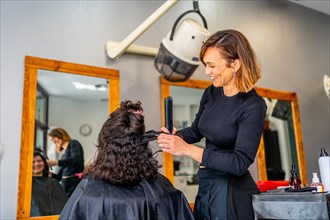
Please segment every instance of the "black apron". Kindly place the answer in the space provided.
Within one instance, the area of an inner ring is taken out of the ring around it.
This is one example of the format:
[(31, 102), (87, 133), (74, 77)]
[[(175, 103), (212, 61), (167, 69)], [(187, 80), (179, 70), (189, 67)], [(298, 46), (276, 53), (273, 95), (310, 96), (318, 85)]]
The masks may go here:
[(210, 169), (201, 169), (198, 171), (199, 183), (199, 189), (196, 198), (194, 209), (194, 215), (196, 220), (250, 220), (254, 220), (254, 213), (252, 205), (252, 194), (260, 194), (256, 184), (248, 171), (243, 176), (235, 176), (223, 172)]

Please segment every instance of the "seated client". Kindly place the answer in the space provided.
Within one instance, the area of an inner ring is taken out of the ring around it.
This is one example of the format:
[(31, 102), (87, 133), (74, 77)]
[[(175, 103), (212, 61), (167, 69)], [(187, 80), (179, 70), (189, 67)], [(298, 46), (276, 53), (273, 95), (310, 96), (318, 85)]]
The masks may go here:
[(193, 219), (192, 212), (187, 201), (182, 192), (174, 188), (168, 179), (158, 172), (159, 166), (149, 146), (149, 141), (155, 140), (157, 132), (151, 131), (146, 132), (145, 128), (143, 110), (140, 102), (125, 101), (121, 103), (120, 107), (110, 114), (110, 115), (103, 125), (98, 137), (97, 151), (94, 159), (86, 168), (84, 172), (84, 178), (80, 183), (68, 201), (60, 215), (60, 219), (130, 219), (170, 219), (172, 220)]
[(33, 166), (32, 188), (31, 205), (31, 212), (30, 217), (37, 216), (58, 215), (61, 211), (65, 204), (68, 198), (64, 190), (60, 184), (57, 180), (49, 176), (49, 172), (45, 157), (42, 151), (38, 150), (34, 151)]

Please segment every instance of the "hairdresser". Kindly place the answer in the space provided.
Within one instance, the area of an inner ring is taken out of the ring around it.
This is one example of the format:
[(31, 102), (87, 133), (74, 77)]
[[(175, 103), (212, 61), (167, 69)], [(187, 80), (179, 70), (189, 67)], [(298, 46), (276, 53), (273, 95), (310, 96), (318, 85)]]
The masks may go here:
[(57, 175), (59, 180), (69, 198), (81, 179), (80, 175), (84, 169), (84, 154), (83, 149), (81, 145), (77, 140), (73, 140), (65, 130), (61, 128), (56, 128), (51, 130), (48, 134), (50, 136), (51, 140), (56, 146), (56, 150), (60, 153), (64, 149), (64, 153), (60, 160), (46, 160), (49, 167), (56, 165), (60, 167), (59, 173)]
[[(234, 30), (223, 30), (215, 33), (203, 44), (200, 53), (200, 58), (205, 66), (205, 74), (212, 80), (212, 85), (205, 89), (200, 102), (200, 106), (191, 127), (177, 131), (173, 129), (173, 134), (159, 134), (158, 142), (163, 151), (178, 156), (188, 156), (200, 163), (198, 174), (200, 183), (195, 202), (194, 214), (196, 219), (233, 219), (254, 220), (251, 194), (260, 193), (248, 170), (249, 166), (253, 163), (257, 152), (261, 136), (263, 132), (266, 107), (263, 98), (256, 93), (254, 86), (260, 76), (260, 71), (255, 54), (248, 40), (241, 32)], [(205, 137), (206, 141), (206, 148), (201, 148), (191, 144), (199, 141)], [(167, 128), (162, 128), (163, 132), (168, 132)]]

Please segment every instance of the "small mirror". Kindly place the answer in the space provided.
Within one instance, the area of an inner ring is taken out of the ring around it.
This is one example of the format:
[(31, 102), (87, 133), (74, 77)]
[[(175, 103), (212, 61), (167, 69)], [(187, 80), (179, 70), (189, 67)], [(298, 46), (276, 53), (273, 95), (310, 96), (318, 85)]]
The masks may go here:
[[(85, 163), (88, 163), (94, 153), (93, 144), (96, 140), (97, 134), (100, 127), (108, 113), (114, 110), (119, 104), (119, 71), (111, 69), (97, 67), (41, 58), (26, 56), (25, 61), (23, 108), (20, 163), (17, 218), (18, 219), (29, 219), (30, 215), (32, 180), (32, 168), (33, 152), (35, 147), (42, 148), (45, 152), (49, 151), (47, 143), (47, 131), (49, 127), (66, 125), (71, 124), (72, 127), (64, 128), (73, 132), (69, 133), (74, 137), (81, 137), (80, 141), (84, 147), (85, 155)], [(68, 93), (66, 88), (74, 89), (73, 82), (89, 88), (90, 89), (80, 90), (78, 95), (74, 95), (72, 91)], [(51, 216), (33, 217), (33, 219), (57, 219), (58, 215)], [(97, 108), (101, 115), (87, 114), (91, 112), (89, 108)], [(74, 110), (74, 106), (81, 107)], [(85, 116), (80, 116), (85, 112)], [(76, 116), (79, 112), (79, 118)], [(71, 119), (70, 123), (66, 122)]]

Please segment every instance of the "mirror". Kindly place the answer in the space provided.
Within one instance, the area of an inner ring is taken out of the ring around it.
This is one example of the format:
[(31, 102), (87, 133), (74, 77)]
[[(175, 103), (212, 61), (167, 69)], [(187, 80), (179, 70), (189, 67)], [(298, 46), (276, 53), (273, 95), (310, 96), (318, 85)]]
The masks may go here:
[[(257, 155), (259, 180), (271, 180), (269, 179), (278, 180), (282, 178), (277, 177), (276, 170), (283, 170), (284, 179), (288, 181), (290, 174), (291, 164), (295, 164), (300, 178), (303, 184), (307, 184), (306, 170), (306, 166), (305, 162), (299, 111), (297, 94), (294, 92), (281, 91), (257, 87), (256, 90), (258, 94), (264, 98), (267, 105), (267, 114), (265, 124), (265, 129), (263, 137), (261, 141)], [(277, 146), (269, 145), (273, 142)], [(275, 175), (275, 177), (271, 179), (271, 175)]]
[[(209, 86), (212, 82), (190, 79), (181, 83), (170, 82), (161, 77), (160, 76), (161, 92), (162, 114), (164, 117), (164, 98), (171, 95), (173, 98), (173, 123), (176, 128), (179, 129), (190, 126), (198, 110), (200, 99), (205, 88)], [(198, 188), (198, 180), (196, 175), (199, 165), (197, 162), (188, 157), (177, 157), (167, 153), (163, 153), (163, 163), (164, 175), (173, 183), (175, 187), (182, 191), (185, 195), (192, 208)], [(203, 139), (202, 141), (195, 144), (202, 147), (205, 146)], [(162, 125), (165, 126), (165, 120), (162, 116)]]
[[(99, 131), (108, 113), (108, 96), (110, 87), (108, 84), (108, 79), (102, 78), (44, 70), (38, 70), (37, 83), (37, 94), (35, 134), (35, 147), (44, 151), (50, 160), (55, 160), (60, 159), (60, 155), (55, 150), (55, 145), (51, 142), (47, 136), (49, 129), (57, 127), (64, 128), (73, 139), (77, 139), (83, 146), (84, 152), (85, 165), (93, 158), (95, 149), (94, 145)], [(52, 167), (52, 172), (56, 171), (57, 166)]]
[[(260, 142), (259, 148), (256, 156), (258, 171), (258, 180), (268, 180), (267, 173), (272, 174), (272, 168), (277, 168), (285, 172), (284, 178), (288, 179), (289, 172), (291, 164), (295, 163), (303, 184), (306, 184), (306, 171), (303, 146), (297, 96), (295, 92), (288, 92), (256, 87), (256, 92), (265, 99), (270, 116), (266, 117), (265, 125), (270, 123), (270, 130), (276, 131), (279, 147), (277, 161), (280, 161), (280, 167), (272, 167), (274, 162), (266, 160), (274, 159), (274, 156), (269, 156), (269, 150), (268, 131), (265, 126), (265, 132)], [(173, 121), (176, 117), (175, 114), (181, 110), (175, 109), (177, 105), (186, 105), (179, 100), (190, 100), (193, 94), (199, 94), (195, 96), (198, 106), (203, 90), (212, 83), (208, 81), (196, 80), (191, 79), (181, 83), (175, 83), (167, 81), (162, 77), (160, 78), (161, 90), (162, 116), (164, 114), (164, 106), (163, 99), (170, 95), (173, 97)], [(178, 168), (178, 159), (169, 154), (164, 153), (164, 175), (167, 176), (174, 185), (185, 193), (187, 186), (182, 187), (182, 183), (176, 183), (176, 180), (181, 180), (175, 175)], [(194, 109), (199, 108), (194, 104), (190, 109), (190, 113), (185, 115), (193, 118), (188, 120), (183, 117), (185, 121), (191, 122), (194, 118)], [(186, 196), (192, 206), (192, 194), (196, 195), (197, 191), (197, 186), (195, 192), (189, 192)], [(162, 125), (165, 125), (164, 118), (162, 118)], [(192, 165), (191, 170), (194, 170), (194, 165)], [(184, 160), (180, 162), (186, 163)], [(188, 186), (189, 189), (194, 188)]]
[[(31, 194), (32, 186), (32, 166), (34, 146), (44, 146), (45, 136), (39, 122), (50, 126), (60, 126), (66, 118), (64, 117), (60, 120), (60, 114), (53, 113), (58, 111), (60, 104), (67, 103), (74, 104), (72, 100), (68, 101), (68, 94), (61, 94), (64, 90), (58, 88), (59, 83), (64, 84), (72, 80), (84, 83), (90, 85), (106, 85), (108, 91), (99, 94), (99, 104), (91, 107), (98, 108), (103, 105), (105, 109), (100, 110), (108, 114), (119, 106), (120, 99), (119, 96), (119, 71), (117, 70), (98, 67), (55, 60), (26, 56), (25, 61), (24, 92), (23, 98), (21, 142), (20, 159), (19, 184), (18, 194), (17, 219), (30, 219)], [(84, 124), (86, 117), (79, 120), (79, 125), (83, 126), (81, 135), (87, 134), (86, 139), (90, 132), (84, 133), (85, 129)], [(58, 215), (51, 216), (33, 217), (33, 219), (58, 219)], [(91, 99), (90, 92), (80, 96), (80, 98), (85, 98), (81, 102)], [(94, 134), (94, 142), (100, 127), (95, 127)], [(91, 149), (84, 153), (88, 155), (93, 154), (94, 149)], [(85, 164), (89, 162), (90, 156), (85, 157)], [(71, 116), (75, 113), (66, 111), (65, 113)], [(79, 132), (79, 128), (75, 127), (75, 131)], [(81, 108), (78, 112), (85, 111)], [(49, 106), (48, 112), (45, 106)], [(102, 115), (103, 121), (106, 116)], [(48, 94), (50, 98), (47, 102)], [(100, 103), (101, 96), (103, 102)], [(51, 86), (49, 83), (55, 83)], [(75, 134), (69, 134), (75, 137)]]

